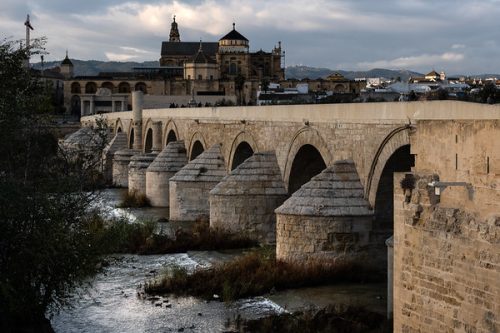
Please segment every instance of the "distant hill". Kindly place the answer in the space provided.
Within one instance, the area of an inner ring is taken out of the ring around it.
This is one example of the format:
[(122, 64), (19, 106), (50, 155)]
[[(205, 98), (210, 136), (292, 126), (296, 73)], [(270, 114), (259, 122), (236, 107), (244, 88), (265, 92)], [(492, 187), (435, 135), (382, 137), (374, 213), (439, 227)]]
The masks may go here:
[[(394, 78), (400, 77), (402, 81), (407, 80), (411, 76), (423, 76), (424, 74), (412, 71), (406, 70), (372, 69), (368, 71), (354, 71), (334, 70), (326, 68), (303, 66), (290, 66), (286, 68), (286, 78), (302, 79), (307, 78), (311, 79), (324, 78), (336, 72), (349, 79), (377, 77)], [(75, 76), (91, 76), (96, 75), (101, 72), (124, 72), (131, 71), (135, 67), (155, 67), (159, 66), (159, 61), (133, 62), (99, 61), (95, 60), (80, 60), (72, 59), (74, 67)], [(484, 78), (495, 77), (500, 78), (500, 74), (481, 74), (479, 75), (470, 75), (470, 77)], [(52, 68), (60, 65), (59, 61), (44, 62), (44, 68)], [(40, 69), (42, 63), (34, 63), (33, 67)], [(449, 75), (447, 76), (459, 77), (464, 75)]]
[[(108, 61), (86, 60), (88, 61), (72, 59), (71, 60), (74, 66), (74, 76), (91, 76), (96, 75), (101, 72), (124, 72), (131, 71), (135, 67), (159, 67), (159, 61), (133, 62), (124, 62)], [(44, 63), (44, 68), (50, 68), (55, 67), (60, 65), (61, 61), (53, 61)], [(34, 63), (33, 67), (37, 69), (41, 69), (41, 63)]]
[(286, 68), (286, 77), (289, 78), (301, 79), (308, 78), (310, 79), (325, 78), (330, 75), (337, 72), (345, 77), (349, 79), (360, 78), (383, 77), (390, 79), (399, 77), (403, 80), (407, 80), (410, 76), (423, 76), (423, 74), (416, 72), (405, 70), (374, 69), (367, 71), (355, 71), (333, 70), (326, 68), (319, 68), (304, 66), (291, 66)]

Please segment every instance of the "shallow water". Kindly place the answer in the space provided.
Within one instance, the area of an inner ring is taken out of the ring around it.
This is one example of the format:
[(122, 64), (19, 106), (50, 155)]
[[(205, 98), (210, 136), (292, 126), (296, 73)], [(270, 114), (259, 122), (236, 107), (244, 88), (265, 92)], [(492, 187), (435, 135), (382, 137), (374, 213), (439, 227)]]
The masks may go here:
[(91, 288), (86, 291), (82, 291), (81, 297), (75, 296), (70, 302), (73, 307), (65, 309), (51, 319), (55, 332), (154, 332), (177, 331), (182, 328), (186, 332), (219, 332), (223, 330), (226, 319), (231, 316), (231, 309), (221, 302), (217, 301), (206, 302), (192, 297), (170, 297), (146, 298), (138, 296), (138, 287), (146, 281), (170, 267), (177, 266), (185, 267), (190, 270), (200, 266), (206, 266), (212, 263), (234, 257), (234, 254), (207, 253), (141, 256), (133, 255), (126, 255), (118, 257), (100, 274), (96, 276)]
[[(119, 333), (126, 332), (225, 332), (228, 319), (238, 316), (245, 318), (256, 318), (272, 314), (298, 310), (313, 307), (323, 307), (332, 303), (336, 303), (366, 306), (370, 309), (385, 314), (385, 286), (378, 284), (367, 285), (351, 284), (320, 287), (283, 291), (268, 295), (241, 300), (228, 304), (215, 300), (209, 302), (192, 297), (163, 296), (154, 298), (138, 295), (138, 287), (166, 270), (179, 266), (192, 270), (198, 267), (207, 267), (216, 263), (229, 260), (243, 253), (242, 251), (195, 251), (182, 254), (154, 255), (143, 256), (135, 255), (116, 255), (109, 258), (110, 265), (94, 277), (90, 287), (78, 289), (69, 301), (70, 307), (65, 308), (51, 319), (55, 332), (93, 332)], [(101, 201), (97, 204), (112, 216), (124, 216), (132, 222), (137, 220), (150, 219), (155, 221), (163, 217), (168, 217), (168, 209), (149, 208), (143, 209), (116, 209), (115, 205), (120, 201), (120, 194), (127, 190), (112, 189), (104, 192)], [(161, 225), (167, 230), (187, 226), (182, 223), (176, 224), (166, 223)]]

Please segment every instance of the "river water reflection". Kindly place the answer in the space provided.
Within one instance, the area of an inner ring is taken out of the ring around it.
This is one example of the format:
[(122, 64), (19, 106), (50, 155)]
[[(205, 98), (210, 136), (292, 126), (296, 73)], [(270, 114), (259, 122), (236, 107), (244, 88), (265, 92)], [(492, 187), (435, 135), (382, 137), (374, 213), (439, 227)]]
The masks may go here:
[[(116, 255), (109, 258), (110, 265), (94, 278), (90, 287), (79, 289), (69, 301), (69, 305), (51, 319), (55, 332), (107, 332), (111, 333), (126, 332), (222, 332), (227, 330), (226, 324), (229, 318), (235, 318), (238, 314), (245, 318), (253, 318), (313, 306), (323, 306), (335, 302), (344, 304), (367, 305), (373, 310), (384, 313), (385, 309), (385, 285), (342, 285), (303, 289), (279, 292), (273, 295), (251, 298), (228, 304), (215, 300), (209, 302), (192, 297), (180, 297), (168, 296), (151, 299), (138, 296), (138, 287), (146, 281), (175, 266), (180, 266), (190, 270), (200, 267), (207, 267), (215, 263), (229, 260), (243, 253), (240, 251), (227, 251), (223, 252), (207, 251), (194, 251), (182, 254), (156, 255), (141, 256), (135, 255)], [(132, 221), (139, 219), (157, 220), (168, 216), (168, 209), (114, 209), (123, 191), (114, 189), (104, 191), (100, 205), (105, 208), (109, 214), (116, 216), (125, 216)], [(186, 225), (177, 224), (172, 226), (167, 223), (162, 225), (166, 231)]]

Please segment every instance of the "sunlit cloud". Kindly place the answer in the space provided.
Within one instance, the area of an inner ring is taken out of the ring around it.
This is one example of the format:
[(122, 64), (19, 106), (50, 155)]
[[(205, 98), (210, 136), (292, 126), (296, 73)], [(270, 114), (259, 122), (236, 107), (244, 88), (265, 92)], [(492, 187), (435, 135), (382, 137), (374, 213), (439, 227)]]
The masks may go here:
[(46, 36), (48, 40), (47, 49), (50, 53), (45, 59), (62, 59), (67, 48), (71, 58), (106, 60), (110, 59), (157, 60), (160, 55), (161, 42), (167, 40), (173, 15), (176, 15), (182, 41), (215, 41), (232, 29), (232, 23), (236, 22), (236, 29), (250, 39), (250, 49), (269, 51), (280, 39), (286, 51), (286, 64), (301, 63), (312, 66), (336, 69), (355, 69), (375, 67), (406, 68), (423, 71), (433, 66), (447, 66), (461, 72), (481, 71), (490, 72), (500, 71), (498, 32), (500, 28), (500, 2), (496, 0), (445, 0), (432, 2), (424, 0), (385, 1), (361, 0), (354, 1), (342, 0), (277, 0), (273, 1), (261, 0), (246, 1), (240, 0), (124, 0), (88, 0), (84, 2), (69, 2), (61, 0), (5, 0), (0, 3), (0, 29), (3, 37), (24, 38), (24, 19), (29, 11), (34, 25), (33, 37)]
[(357, 64), (357, 68), (364, 69), (381, 68), (400, 69), (422, 67), (428, 66), (429, 67), (434, 67), (437, 65), (443, 66), (448, 63), (459, 62), (465, 59), (464, 54), (449, 52), (441, 54), (425, 54), (413, 56), (404, 57), (400, 57), (395, 59), (385, 60), (379, 60), (371, 62), (361, 62)]

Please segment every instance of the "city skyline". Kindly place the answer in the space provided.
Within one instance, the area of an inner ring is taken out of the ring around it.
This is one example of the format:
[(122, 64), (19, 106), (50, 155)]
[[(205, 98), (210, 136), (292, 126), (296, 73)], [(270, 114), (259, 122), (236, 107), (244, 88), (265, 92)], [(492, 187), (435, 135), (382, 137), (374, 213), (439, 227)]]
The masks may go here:
[(176, 14), (182, 41), (216, 41), (231, 29), (234, 21), (237, 30), (249, 39), (251, 50), (269, 50), (281, 40), (286, 51), (286, 65), (302, 65), (350, 70), (367, 70), (373, 68), (404, 69), (426, 72), (433, 69), (462, 74), (500, 73), (500, 42), (495, 34), (499, 28), (500, 0), (474, 1), (441, 1), (437, 3), (415, 0), (401, 2), (393, 1), (328, 1), (324, 0), (298, 1), (254, 1), (250, 3), (238, 0), (150, 1), (139, 2), (103, 1), (92, 0), (81, 3), (70, 3), (61, 0), (49, 1), (19, 1), (5, 0), (0, 5), (0, 28), (3, 32), (2, 38), (24, 39), (24, 20), (29, 13), (34, 29), (32, 38), (44, 36), (48, 38), (46, 60), (63, 60), (67, 48), (71, 58), (86, 60), (141, 61), (159, 59), (161, 42), (167, 40), (172, 18)]

